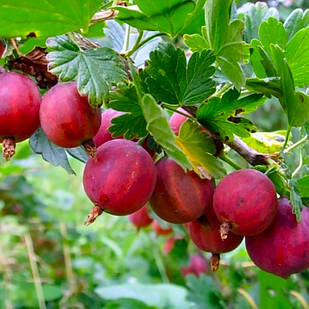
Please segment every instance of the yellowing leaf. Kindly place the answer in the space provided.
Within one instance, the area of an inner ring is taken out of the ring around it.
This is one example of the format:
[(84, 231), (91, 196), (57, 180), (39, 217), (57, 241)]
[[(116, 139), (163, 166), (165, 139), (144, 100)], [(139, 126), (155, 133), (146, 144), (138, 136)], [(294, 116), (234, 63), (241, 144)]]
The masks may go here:
[(275, 132), (260, 132), (252, 133), (250, 137), (244, 138), (242, 138), (243, 141), (251, 147), (261, 153), (273, 154), (274, 153), (280, 152), (280, 150), (283, 145), (285, 138), (285, 131), (279, 131)]
[(175, 140), (176, 145), (184, 152), (186, 156), (189, 160), (192, 166), (194, 171), (202, 178), (219, 178), (225, 175), (225, 171), (220, 162), (214, 155), (216, 151), (216, 147), (212, 140), (206, 132), (201, 130), (201, 128), (198, 124), (188, 120), (181, 126), (179, 134)]

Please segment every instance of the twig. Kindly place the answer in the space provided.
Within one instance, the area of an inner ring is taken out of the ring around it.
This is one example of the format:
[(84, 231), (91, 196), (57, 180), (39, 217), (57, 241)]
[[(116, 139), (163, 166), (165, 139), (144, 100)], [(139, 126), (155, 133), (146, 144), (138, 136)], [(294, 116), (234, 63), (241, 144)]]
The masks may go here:
[(144, 31), (139, 31), (139, 34), (135, 43), (131, 50), (129, 50), (126, 54), (127, 56), (131, 56), (139, 47), (139, 45), (143, 37), (144, 33)]
[(308, 135), (305, 135), (304, 137), (289, 147), (285, 150), (285, 154), (286, 154), (292, 151), (296, 148), (300, 146), (305, 143), (306, 143), (306, 142), (308, 139)]
[(239, 138), (235, 135), (233, 141), (229, 141), (225, 142), (228, 146), (234, 150), (239, 154), (248, 162), (252, 165), (267, 165), (268, 163), (268, 156), (264, 154), (260, 153), (255, 150), (251, 148)]
[(293, 172), (292, 174), (292, 178), (294, 178), (298, 172), (299, 172), (302, 167), (303, 163), (303, 159), (301, 151), (300, 154), (299, 163), (297, 167)]
[(12, 38), (11, 37), (10, 42), (12, 45), (16, 52), (19, 57), (22, 57), (23, 55), (20, 51), (16, 42), (14, 38)]
[[(252, 165), (267, 165), (268, 163), (269, 155), (260, 153), (255, 150), (251, 148), (239, 138), (235, 135), (233, 141), (224, 141), (224, 143), (234, 150), (240, 155), (248, 162)], [(184, 109), (191, 114), (191, 115), (196, 116), (197, 111), (197, 107), (193, 106), (182, 106), (183, 110)], [(218, 138), (218, 137), (206, 128), (205, 128), (210, 135), (214, 138)]]
[(97, 12), (93, 17), (91, 20), (90, 25), (92, 25), (96, 23), (112, 19), (116, 17), (118, 13), (116, 10), (110, 9), (109, 10), (105, 10)]
[(63, 306), (67, 300), (71, 295), (75, 293), (76, 289), (76, 282), (73, 270), (70, 251), (70, 247), (68, 246), (66, 242), (67, 236), (67, 231), (66, 226), (62, 221), (60, 224), (60, 230), (63, 240), (63, 250), (65, 266), (66, 274), (68, 280), (69, 286), (69, 290), (65, 293), (64, 297), (60, 300), (60, 305)]
[(144, 40), (142, 41), (128, 52), (127, 51), (126, 56), (130, 56), (138, 49), (144, 45), (148, 42), (157, 37), (162, 36), (167, 36), (167, 34), (163, 33), (157, 33), (153, 35), (148, 37)]
[(251, 295), (248, 292), (241, 288), (238, 288), (237, 291), (240, 294), (246, 299), (252, 309), (258, 309), (258, 307), (255, 302)]
[(26, 244), (28, 256), (35, 285), (39, 306), (40, 309), (46, 309), (46, 307), (44, 297), (41, 280), (39, 274), (38, 268), (36, 263), (36, 259), (33, 247), (33, 244), (31, 236), (29, 232), (28, 231), (24, 237), (24, 239)]

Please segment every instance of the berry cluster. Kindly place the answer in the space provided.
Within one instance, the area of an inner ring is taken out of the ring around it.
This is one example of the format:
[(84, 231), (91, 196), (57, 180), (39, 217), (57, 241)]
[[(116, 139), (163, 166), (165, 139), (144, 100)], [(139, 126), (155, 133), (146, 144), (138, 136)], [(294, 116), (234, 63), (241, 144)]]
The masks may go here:
[[(152, 224), (158, 235), (170, 234), (172, 230), (162, 228), (149, 217), (146, 205), (148, 201), (153, 212), (168, 223), (183, 224), (188, 229), (191, 239), (199, 249), (212, 253), (211, 268), (217, 270), (219, 263), (219, 254), (235, 249), (245, 236), (247, 250), (254, 263), (262, 269), (285, 278), (294, 273), (300, 272), (309, 267), (309, 209), (304, 208), (302, 212), (302, 221), (297, 223), (288, 199), (284, 197), (278, 200), (274, 185), (263, 173), (253, 169), (238, 170), (228, 175), (216, 186), (213, 180), (203, 179), (193, 172), (186, 172), (170, 158), (164, 157), (154, 164), (151, 153), (135, 142), (120, 138), (114, 140), (109, 131), (111, 120), (122, 113), (108, 109), (101, 114), (101, 109), (89, 106), (87, 97), (79, 95), (75, 82), (62, 83), (53, 87), (41, 98), (38, 88), (29, 78), (20, 73), (0, 73), (0, 137), (3, 147), (3, 155), (8, 161), (15, 153), (15, 143), (27, 139), (41, 126), (47, 137), (58, 146), (69, 148), (83, 145), (90, 155), (84, 171), (83, 180), (85, 192), (94, 205), (85, 223), (91, 224), (103, 211), (115, 215), (128, 215), (131, 222), (139, 228)], [(207, 268), (199, 257), (193, 256), (190, 265), (182, 273), (195, 273), (206, 272)], [(171, 127), (177, 135), (181, 125), (186, 119), (184, 115), (174, 114), (169, 121)], [(166, 248), (167, 253), (178, 238), (174, 237)]]

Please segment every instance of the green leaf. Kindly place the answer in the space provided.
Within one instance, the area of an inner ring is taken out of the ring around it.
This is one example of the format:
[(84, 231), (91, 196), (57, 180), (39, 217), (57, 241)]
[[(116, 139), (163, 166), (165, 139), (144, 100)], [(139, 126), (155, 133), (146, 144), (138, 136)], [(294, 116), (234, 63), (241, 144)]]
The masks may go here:
[(295, 215), (298, 223), (299, 222), (301, 221), (301, 212), (303, 205), (300, 193), (298, 190), (298, 187), (297, 182), (295, 179), (291, 179), (289, 183), (290, 187), (290, 200), (292, 207), (292, 211)]
[[(186, 276), (186, 284), (189, 290), (189, 293), (187, 297), (188, 301), (192, 302), (196, 306), (193, 308), (201, 309), (210, 308), (217, 309), (225, 308), (221, 304), (220, 297), (221, 299), (221, 295), (215, 284), (210, 276), (206, 276), (203, 274), (198, 277), (193, 275)], [(207, 287), (207, 289), (204, 288)]]
[(167, 118), (164, 116), (163, 111), (160, 106), (156, 103), (155, 99), (149, 94), (145, 94), (143, 98), (141, 103), (144, 116), (146, 120), (147, 124), (147, 129), (157, 143), (162, 146), (162, 147), (167, 154), (185, 169), (191, 169), (190, 163), (183, 152), (176, 146), (175, 141), (175, 136), (169, 126)]
[(266, 3), (262, 2), (258, 2), (254, 4), (252, 3), (247, 3), (238, 9), (237, 13), (239, 18), (243, 20), (245, 24), (244, 39), (246, 42), (250, 43), (252, 39), (259, 39), (258, 30), (261, 23), (266, 20), (270, 17), (273, 17), (279, 19), (279, 13), (276, 8), (269, 8)]
[(132, 85), (128, 87), (124, 85), (119, 85), (118, 89), (111, 93), (111, 98), (109, 103), (109, 107), (116, 110), (121, 111), (126, 113), (112, 119), (112, 125), (109, 129), (113, 137), (123, 136), (128, 139), (132, 139), (144, 137), (148, 133), (146, 129), (146, 123), (141, 106), (139, 104), (139, 100), (137, 95), (135, 86)]
[(174, 308), (189, 309), (191, 305), (185, 299), (187, 294), (187, 290), (183, 287), (172, 284), (139, 284), (135, 283), (135, 284), (110, 285), (106, 287), (100, 287), (95, 290), (98, 295), (104, 299), (113, 300), (122, 298), (126, 298), (135, 299), (145, 303), (146, 304), (151, 306), (155, 306), (159, 308)]
[(50, 141), (48, 139), (40, 127), (30, 138), (30, 145), (33, 151), (38, 154), (41, 154), (44, 160), (50, 163), (55, 166), (60, 166), (64, 168), (69, 174), (75, 174), (69, 163), (65, 149), (58, 146), (54, 144)]
[(296, 86), (300, 87), (304, 87), (309, 86), (309, 31), (309, 27), (301, 30), (296, 33), (289, 42), (286, 48), (286, 58), (289, 65), (291, 69), (294, 80)]
[(206, 33), (206, 28), (204, 27), (202, 27), (202, 35), (198, 34), (192, 34), (190, 35), (186, 34), (183, 36), (185, 44), (194, 52), (201, 52), (206, 49), (210, 49), (209, 44), (206, 38), (205, 39)]
[(44, 298), (46, 302), (59, 299), (63, 296), (63, 292), (60, 286), (57, 285), (45, 284), (42, 286), (43, 290)]
[[(230, 15), (232, 0), (207, 0), (205, 8), (205, 13), (206, 33), (205, 37), (210, 47), (214, 52), (216, 56), (221, 56), (217, 60), (223, 73), (230, 79), (238, 90), (244, 85), (245, 81), (239, 62), (242, 60), (243, 52), (243, 45), (242, 34), (244, 25), (241, 20), (234, 20), (230, 22)], [(235, 74), (231, 74), (234, 70)]]
[(278, 171), (274, 170), (275, 171), (268, 172), (267, 175), (273, 183), (275, 185), (276, 191), (280, 196), (286, 196), (288, 195), (287, 188), (287, 182), (286, 180)]
[(25, 54), (24, 55), (30, 52), (36, 47), (40, 47), (45, 48), (46, 46), (46, 39), (44, 38), (36, 38), (30, 37), (21, 44), (18, 47), (21, 53)]
[(245, 78), (239, 63), (232, 61), (227, 58), (221, 56), (217, 58), (217, 61), (222, 71), (233, 83), (236, 89), (240, 90), (241, 88), (245, 83)]
[(237, 90), (233, 89), (224, 94), (224, 95), (221, 99), (216, 97), (211, 99), (208, 103), (205, 103), (200, 106), (197, 113), (197, 118), (200, 123), (211, 131), (220, 135), (223, 140), (233, 140), (233, 135), (235, 134), (242, 137), (250, 137), (250, 131), (255, 131), (255, 127), (245, 118), (235, 117), (240, 113), (249, 113), (253, 111), (264, 102), (263, 95), (261, 94), (254, 94), (238, 99), (240, 94)]
[(82, 51), (79, 48), (73, 41), (64, 35), (57, 37), (51, 38), (47, 40), (47, 45), (50, 51), (47, 56), (49, 63), (49, 68), (50, 72), (58, 76), (63, 81), (76, 80), (78, 89), (81, 95), (88, 95), (89, 101), (93, 106), (99, 106), (106, 101), (111, 85), (112, 85), (122, 80), (125, 76), (121, 60), (118, 54), (108, 47), (104, 47)]
[(176, 49), (172, 44), (160, 44), (158, 49), (154, 51), (150, 54), (150, 59), (144, 73), (143, 78), (148, 91), (159, 101), (162, 101), (170, 104), (187, 105), (199, 103), (203, 101), (208, 97), (215, 92), (215, 82), (211, 80), (211, 76), (215, 73), (215, 68), (212, 66), (215, 60), (213, 53), (205, 50), (200, 53), (193, 53), (187, 65), (184, 51), (180, 49)]
[(84, 163), (86, 163), (88, 161), (89, 157), (88, 153), (85, 151), (84, 147), (83, 147), (79, 146), (81, 147), (70, 148), (66, 149), (67, 154), (68, 153), (74, 158)]
[(228, 42), (227, 34), (230, 21), (230, 13), (232, 2), (232, 0), (207, 0), (205, 10), (205, 17), (206, 27), (207, 39), (212, 49), (216, 52), (220, 50), (224, 43)]
[(244, 138), (242, 139), (247, 145), (261, 153), (270, 154), (278, 153), (283, 145), (285, 140), (285, 136), (283, 132), (280, 131), (280, 133), (272, 132), (259, 132), (253, 133), (249, 136), (251, 137)]
[(277, 76), (277, 73), (272, 62), (272, 60), (270, 57), (266, 52), (263, 47), (260, 41), (253, 39), (251, 43), (252, 49), (250, 60), (256, 76), (260, 78), (271, 77)]
[(301, 29), (304, 27), (304, 21), (305, 14), (302, 9), (298, 8), (294, 10), (290, 13), (290, 14), (286, 19), (284, 23), (284, 26), (288, 35), (288, 40), (290, 40), (294, 35), (296, 33)]
[(276, 77), (272, 77), (272, 78), (259, 79), (255, 78), (247, 79), (246, 82), (246, 88), (255, 92), (262, 93), (268, 96), (272, 95), (278, 98), (282, 97), (281, 87), (280, 78)]
[[(259, 294), (260, 302), (259, 304), (260, 308), (272, 308), (289, 309), (293, 307), (292, 303), (287, 296), (287, 292), (293, 288), (294, 284), (291, 279), (284, 279), (275, 275), (259, 270), (257, 276), (259, 283)], [(271, 289), (275, 294), (270, 293)], [(276, 297), (273, 296), (276, 295)]]
[(301, 178), (297, 179), (296, 183), (297, 187), (297, 189), (299, 193), (302, 198), (309, 198), (309, 175), (307, 175)]
[(275, 18), (271, 17), (266, 21), (262, 22), (259, 29), (259, 34), (260, 40), (266, 52), (271, 56), (272, 56), (270, 44), (275, 44), (279, 45), (282, 49), (285, 49), (287, 42), (287, 34), (284, 27), (282, 23)]
[(134, 6), (128, 7), (119, 6), (115, 7), (119, 12), (116, 19), (122, 22), (124, 22), (138, 29), (157, 31), (168, 33), (174, 36), (183, 29), (185, 23), (184, 22), (190, 13), (192, 13), (195, 7), (195, 2), (191, 0), (173, 0), (169, 1), (161, 0), (136, 0), (137, 7)]
[(190, 13), (188, 15), (185, 21), (185, 23), (181, 32), (182, 33), (190, 33), (188, 34), (200, 33), (201, 29), (201, 28), (204, 24), (204, 13), (203, 8), (206, 2), (206, 0), (196, 0), (196, 2), (195, 9)]
[(87, 29), (91, 18), (99, 8), (102, 2), (101, 0), (75, 0), (55, 1), (43, 0), (39, 1), (35, 0), (13, 0), (0, 0), (0, 37), (5, 38), (17, 37), (18, 36), (25, 37), (31, 33), (34, 33), (38, 37), (46, 37), (53, 36), (73, 31), (80, 31), (80, 29)]
[(180, 127), (179, 135), (176, 138), (176, 143), (182, 150), (190, 161), (194, 171), (202, 178), (210, 178), (210, 176), (214, 178), (220, 178), (225, 175), (225, 171), (220, 162), (214, 155), (216, 153), (216, 149), (215, 145), (213, 141), (206, 132), (201, 130), (201, 128), (198, 124), (188, 120)]
[(289, 124), (292, 126), (301, 126), (308, 121), (309, 117), (309, 96), (304, 93), (300, 92), (295, 92), (294, 80), (293, 79), (292, 74), (283, 52), (278, 45), (271, 45), (271, 51), (273, 55), (275, 67), (280, 77), (282, 96), (279, 100), (283, 108), (286, 112), (288, 117)]

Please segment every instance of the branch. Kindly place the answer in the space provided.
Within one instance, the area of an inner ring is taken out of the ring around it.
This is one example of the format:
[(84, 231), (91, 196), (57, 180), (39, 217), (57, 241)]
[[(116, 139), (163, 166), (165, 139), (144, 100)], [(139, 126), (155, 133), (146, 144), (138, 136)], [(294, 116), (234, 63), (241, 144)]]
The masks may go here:
[[(225, 142), (224, 143), (234, 150), (240, 155), (248, 162), (252, 165), (267, 165), (268, 161), (269, 155), (260, 153), (255, 150), (251, 148), (239, 138), (236, 136), (234, 136), (234, 140)], [(182, 106), (183, 110), (184, 109), (191, 114), (191, 115), (196, 116), (197, 111), (197, 107), (193, 106)], [(219, 139), (217, 135), (205, 128), (207, 132), (214, 140), (216, 144), (221, 143), (223, 142)]]
[(234, 136), (234, 140), (230, 142), (225, 142), (228, 146), (234, 150), (239, 154), (248, 162), (252, 165), (267, 165), (268, 163), (267, 161), (269, 157), (268, 155), (260, 153), (255, 150), (251, 148), (239, 138), (236, 136)]
[(112, 19), (116, 17), (118, 13), (118, 11), (111, 9), (107, 10), (100, 11), (96, 13), (95, 14), (91, 20), (90, 25), (92, 25), (99, 22), (108, 20)]

